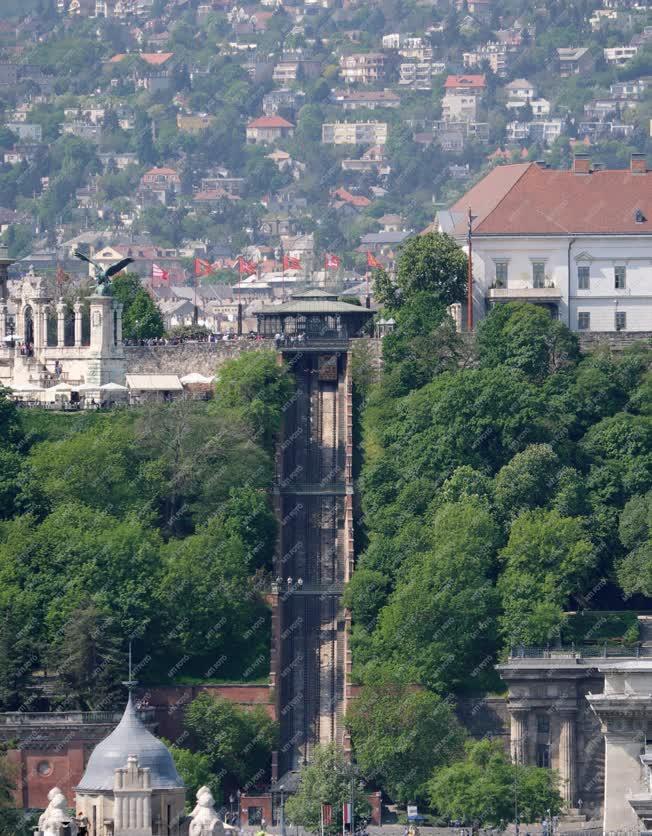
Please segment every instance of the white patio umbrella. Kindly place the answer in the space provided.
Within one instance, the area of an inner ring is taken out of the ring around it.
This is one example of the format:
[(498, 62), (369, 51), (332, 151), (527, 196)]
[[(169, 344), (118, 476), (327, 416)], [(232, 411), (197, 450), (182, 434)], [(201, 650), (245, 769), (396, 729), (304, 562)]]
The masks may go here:
[(127, 392), (128, 390), (126, 386), (113, 382), (109, 382), (99, 387), (100, 390), (104, 392)]
[(19, 392), (41, 392), (45, 391), (44, 388), (36, 384), (29, 382), (22, 384), (13, 384), (9, 387), (12, 391)]
[(50, 393), (69, 393), (73, 391), (73, 387), (68, 384), (64, 382), (61, 382), (49, 388), (45, 391)]
[(90, 392), (95, 392), (99, 390), (99, 385), (95, 384), (88, 383), (84, 383), (74, 387), (75, 390), (81, 393)]
[(180, 378), (180, 382), (184, 385), (191, 384), (209, 384), (213, 382), (215, 378), (205, 376), (199, 373), (193, 372), (195, 373), (190, 373)]

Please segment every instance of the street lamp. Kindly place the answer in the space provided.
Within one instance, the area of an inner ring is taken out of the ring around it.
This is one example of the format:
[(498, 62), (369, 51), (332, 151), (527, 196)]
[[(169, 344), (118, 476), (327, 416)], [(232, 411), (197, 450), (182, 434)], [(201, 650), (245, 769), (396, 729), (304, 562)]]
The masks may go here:
[(285, 822), (284, 807), (284, 785), (280, 785), (279, 789), (280, 791), (280, 817), (279, 822), (280, 836), (286, 836)]

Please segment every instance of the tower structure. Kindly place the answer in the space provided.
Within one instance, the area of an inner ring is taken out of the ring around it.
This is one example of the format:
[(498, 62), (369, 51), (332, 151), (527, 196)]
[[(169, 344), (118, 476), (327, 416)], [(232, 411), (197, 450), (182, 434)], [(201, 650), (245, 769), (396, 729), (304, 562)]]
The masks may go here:
[(334, 742), (347, 746), (343, 720), (347, 703), (350, 663), (348, 643), (348, 614), (340, 603), (344, 585), (350, 579), (354, 562), (353, 539), (352, 398), (350, 340), (359, 336), (374, 312), (318, 290), (295, 294), (288, 303), (265, 307), (258, 315), (260, 333), (275, 338), (279, 349), (279, 361), (286, 360), (296, 384), (295, 393), (286, 406), (277, 457), (275, 500), (280, 529), (276, 559), (276, 583), (274, 588), (272, 677), (276, 695), (281, 739), (277, 768), (281, 774), (298, 768), (310, 759), (315, 745)]

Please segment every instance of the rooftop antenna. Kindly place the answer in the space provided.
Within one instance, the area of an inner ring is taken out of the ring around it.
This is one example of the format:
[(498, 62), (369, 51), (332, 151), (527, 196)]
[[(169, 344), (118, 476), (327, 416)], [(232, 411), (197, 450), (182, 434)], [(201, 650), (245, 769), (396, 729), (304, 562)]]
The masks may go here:
[(132, 667), (132, 642), (130, 639), (129, 643), (128, 668), (128, 680), (121, 683), (126, 686), (130, 695), (133, 690), (138, 683), (137, 680), (133, 680)]

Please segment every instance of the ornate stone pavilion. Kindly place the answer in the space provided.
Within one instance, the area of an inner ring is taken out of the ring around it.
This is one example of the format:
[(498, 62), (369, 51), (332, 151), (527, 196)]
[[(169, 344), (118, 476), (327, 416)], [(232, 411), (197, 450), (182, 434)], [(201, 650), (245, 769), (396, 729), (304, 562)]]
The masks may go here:
[(43, 280), (31, 271), (21, 282), (11, 302), (15, 314), (10, 316), (5, 284), (0, 274), (0, 384), (20, 386), (26, 384), (42, 386), (53, 378), (56, 363), (61, 367), (60, 380), (69, 383), (85, 383), (99, 386), (111, 382), (124, 382), (124, 351), (122, 343), (122, 306), (109, 295), (95, 294), (89, 297), (87, 308), (78, 301), (70, 311), (62, 299), (55, 300), (45, 292)]

